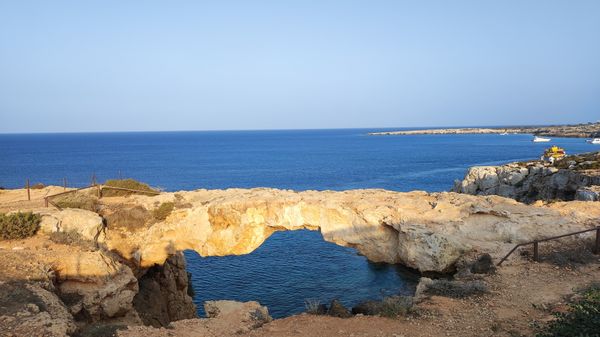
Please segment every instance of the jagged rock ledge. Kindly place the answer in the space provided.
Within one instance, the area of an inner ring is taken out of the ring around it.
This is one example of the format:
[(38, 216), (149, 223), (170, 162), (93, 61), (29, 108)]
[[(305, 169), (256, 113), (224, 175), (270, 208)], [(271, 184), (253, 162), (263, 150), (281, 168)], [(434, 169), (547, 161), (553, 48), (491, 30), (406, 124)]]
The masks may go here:
[(576, 200), (589, 201), (598, 201), (600, 197), (600, 152), (594, 152), (569, 156), (553, 164), (547, 162), (537, 161), (514, 163), (498, 166), (480, 166), (470, 168), (462, 181), (456, 181), (453, 191), (473, 195), (497, 195), (515, 199), (522, 202), (530, 203), (538, 200), (547, 201), (561, 200), (566, 201)]

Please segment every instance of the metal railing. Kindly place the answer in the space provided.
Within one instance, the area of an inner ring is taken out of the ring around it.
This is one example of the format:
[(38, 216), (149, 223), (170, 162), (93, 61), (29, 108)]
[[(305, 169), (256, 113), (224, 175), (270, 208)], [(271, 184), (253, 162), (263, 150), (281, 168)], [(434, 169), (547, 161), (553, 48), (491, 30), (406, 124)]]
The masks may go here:
[(565, 234), (532, 241), (524, 243), (518, 244), (501, 259), (497, 265), (500, 266), (517, 248), (528, 245), (533, 245), (533, 261), (539, 261), (539, 243), (542, 242), (554, 240), (565, 237), (580, 234), (589, 232), (596, 231), (596, 237), (593, 249), (593, 254), (600, 254), (600, 226), (589, 229)]

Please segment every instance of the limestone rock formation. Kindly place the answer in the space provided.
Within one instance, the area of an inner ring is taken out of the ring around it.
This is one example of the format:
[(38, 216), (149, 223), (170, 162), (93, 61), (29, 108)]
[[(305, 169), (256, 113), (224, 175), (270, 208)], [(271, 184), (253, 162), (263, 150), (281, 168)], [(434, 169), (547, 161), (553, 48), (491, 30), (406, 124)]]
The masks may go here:
[[(600, 185), (600, 173), (598, 169), (586, 170), (586, 165), (594, 167), (589, 159), (578, 163), (567, 158), (560, 162), (565, 161), (564, 165), (556, 167), (549, 164), (536, 161), (525, 163), (515, 163), (499, 166), (482, 166), (470, 168), (462, 181), (457, 181), (452, 191), (474, 195), (497, 195), (515, 199), (519, 201), (528, 203), (538, 200), (548, 201), (553, 200), (594, 200), (592, 194), (587, 193), (585, 188), (595, 185)], [(596, 161), (600, 163), (600, 154), (590, 154)], [(578, 169), (577, 165), (581, 166), (585, 169)]]
[(450, 272), (463, 253), (475, 248), (488, 250), (494, 257), (502, 254), (514, 244), (592, 226), (589, 214), (579, 213), (574, 209), (568, 218), (550, 207), (527, 206), (510, 199), (494, 196), (481, 197), (462, 194), (413, 192), (401, 193), (382, 190), (320, 191), (297, 192), (273, 189), (231, 189), (227, 190), (201, 190), (188, 192), (164, 193), (159, 196), (137, 196), (130, 198), (131, 207), (141, 205), (150, 210), (157, 203), (171, 201), (183, 206), (176, 208), (164, 221), (155, 223), (144, 231), (128, 232), (108, 231), (106, 243), (108, 248), (117, 251), (126, 258), (137, 261), (141, 269), (159, 265), (178, 251), (193, 249), (203, 256), (217, 256), (247, 254), (257, 248), (275, 231), (305, 229), (319, 230), (326, 241), (353, 248), (372, 261), (404, 264), (421, 271)]
[(85, 239), (92, 241), (102, 242), (104, 239), (104, 226), (102, 217), (95, 213), (80, 209), (67, 208), (61, 211), (57, 211), (53, 209), (43, 211), (41, 214), (43, 215), (40, 225), (40, 230), (47, 233), (58, 232), (64, 232), (75, 231)]
[(121, 263), (115, 258), (102, 251), (91, 251), (65, 256), (58, 261), (54, 262), (54, 267), (56, 271), (59, 295), (74, 316), (80, 319), (91, 321), (99, 321), (106, 318), (118, 317), (133, 313), (133, 299), (138, 291), (138, 283), (131, 269)]

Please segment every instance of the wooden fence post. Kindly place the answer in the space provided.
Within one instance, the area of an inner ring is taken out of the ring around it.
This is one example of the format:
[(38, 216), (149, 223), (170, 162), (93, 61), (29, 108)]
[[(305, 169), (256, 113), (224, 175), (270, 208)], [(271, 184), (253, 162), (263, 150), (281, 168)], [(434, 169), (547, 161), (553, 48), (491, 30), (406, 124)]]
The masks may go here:
[(32, 200), (31, 199), (30, 194), (30, 182), (29, 178), (27, 178), (26, 183), (27, 193), (28, 201)]
[(67, 181), (66, 177), (64, 178), (63, 179), (64, 190), (66, 191), (67, 185)]

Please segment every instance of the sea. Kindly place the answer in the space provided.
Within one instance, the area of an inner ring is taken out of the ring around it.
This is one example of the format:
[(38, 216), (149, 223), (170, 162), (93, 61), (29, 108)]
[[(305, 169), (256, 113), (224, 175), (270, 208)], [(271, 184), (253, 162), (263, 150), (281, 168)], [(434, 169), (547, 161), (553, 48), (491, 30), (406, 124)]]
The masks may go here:
[[(433, 192), (450, 190), (455, 180), (462, 178), (469, 167), (477, 165), (493, 165), (539, 158), (545, 147), (558, 144), (571, 154), (594, 151), (600, 148), (581, 139), (555, 138), (549, 143), (532, 143), (532, 135), (443, 135), (369, 136), (367, 133), (400, 129), (332, 129), (327, 130), (223, 131), (87, 133), (19, 134), (0, 134), (0, 186), (6, 188), (22, 188), (26, 182), (62, 185), (65, 178), (69, 186), (83, 186), (89, 184), (93, 175), (100, 181), (115, 178), (134, 178), (167, 191), (210, 189), (266, 187), (299, 190), (339, 190), (373, 188), (401, 191), (422, 190)], [(204, 315), (202, 303), (208, 300), (227, 299), (241, 301), (257, 301), (267, 306), (274, 317), (283, 317), (303, 312), (307, 302), (327, 303), (336, 298), (349, 307), (362, 301), (397, 294), (412, 295), (419, 277), (415, 272), (399, 265), (372, 263), (352, 249), (325, 242), (317, 231), (276, 232), (260, 247), (249, 255), (220, 257), (202, 257), (191, 251), (185, 252), (199, 314)]]

